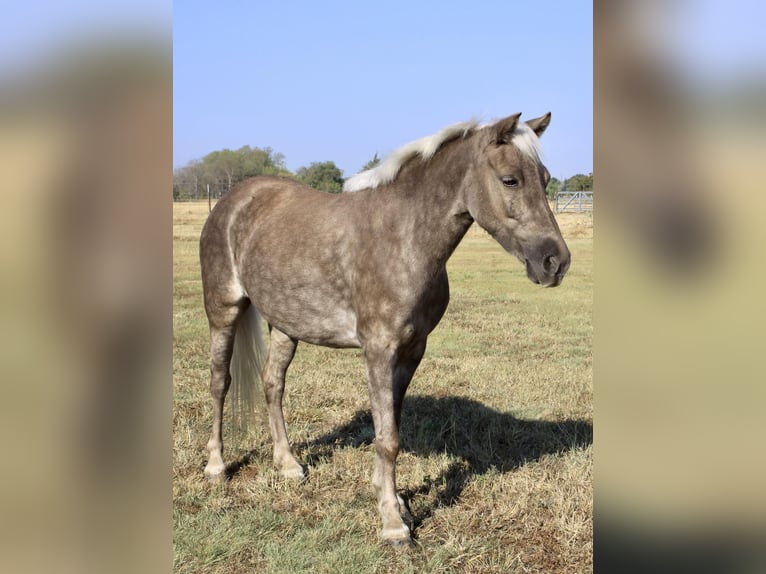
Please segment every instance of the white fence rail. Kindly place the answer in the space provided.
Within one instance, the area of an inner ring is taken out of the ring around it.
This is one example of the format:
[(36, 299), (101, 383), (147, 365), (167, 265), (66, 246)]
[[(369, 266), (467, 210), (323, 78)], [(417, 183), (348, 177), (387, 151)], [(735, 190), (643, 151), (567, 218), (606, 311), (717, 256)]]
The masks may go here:
[(554, 210), (556, 213), (565, 212), (593, 212), (593, 191), (561, 191), (556, 194), (554, 202)]

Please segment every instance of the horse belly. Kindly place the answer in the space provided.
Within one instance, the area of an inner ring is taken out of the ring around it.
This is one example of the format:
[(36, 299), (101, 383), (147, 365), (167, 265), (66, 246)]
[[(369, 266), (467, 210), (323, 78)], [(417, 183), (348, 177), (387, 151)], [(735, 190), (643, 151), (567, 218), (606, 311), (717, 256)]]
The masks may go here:
[(357, 318), (350, 306), (340, 299), (339, 294), (325, 289), (310, 289), (297, 286), (292, 288), (270, 289), (259, 289), (250, 295), (250, 299), (269, 324), (296, 339), (313, 344), (331, 347), (346, 348), (360, 347), (360, 343), (357, 332)]
[(307, 306), (298, 317), (285, 317), (277, 328), (298, 339), (312, 344), (338, 348), (360, 348), (360, 343), (357, 332), (356, 318), (354, 314), (345, 309), (338, 308), (317, 310)]

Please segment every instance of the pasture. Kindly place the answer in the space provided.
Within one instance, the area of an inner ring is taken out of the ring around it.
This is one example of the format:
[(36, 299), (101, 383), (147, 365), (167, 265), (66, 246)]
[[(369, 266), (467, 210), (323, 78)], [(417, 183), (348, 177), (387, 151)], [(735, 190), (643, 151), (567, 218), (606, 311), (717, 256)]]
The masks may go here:
[(308, 465), (308, 479), (301, 483), (283, 481), (271, 467), (271, 439), (263, 412), (248, 436), (236, 435), (225, 423), (225, 457), (240, 464), (231, 482), (210, 486), (203, 477), (212, 413), (209, 391), (208, 329), (203, 307), (198, 256), (199, 233), (207, 215), (207, 202), (174, 204), (174, 397), (173, 432), (174, 570), (179, 573), (296, 572), (359, 573), (374, 572), (587, 572), (592, 570), (592, 215), (563, 213), (557, 216), (573, 256), (570, 270), (560, 288), (544, 290), (528, 281), (522, 264), (507, 254), (479, 226), (473, 226), (448, 264), (452, 300), (445, 316), (430, 338), (427, 352), (404, 401), (397, 483), (415, 518), (415, 547), (399, 552), (378, 542), (379, 519), (370, 482), (374, 447), (364, 366), (360, 351), (328, 349), (301, 344), (288, 373), (284, 406), (290, 440), (302, 462)]

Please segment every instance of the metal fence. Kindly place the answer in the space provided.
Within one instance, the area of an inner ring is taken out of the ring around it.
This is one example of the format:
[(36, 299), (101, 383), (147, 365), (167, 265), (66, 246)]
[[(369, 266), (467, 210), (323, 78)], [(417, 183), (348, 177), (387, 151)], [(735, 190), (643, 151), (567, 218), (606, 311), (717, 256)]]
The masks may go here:
[(593, 191), (561, 191), (556, 194), (554, 202), (554, 211), (558, 213), (561, 212), (593, 212)]

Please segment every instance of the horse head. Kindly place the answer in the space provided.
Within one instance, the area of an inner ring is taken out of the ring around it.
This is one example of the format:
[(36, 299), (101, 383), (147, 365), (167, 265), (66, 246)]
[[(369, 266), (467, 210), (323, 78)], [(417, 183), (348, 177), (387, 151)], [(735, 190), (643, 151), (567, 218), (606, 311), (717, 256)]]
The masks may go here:
[(540, 137), (547, 127), (551, 117), (550, 113), (524, 123), (519, 121), (521, 114), (515, 114), (481, 129), (476, 138), (476, 159), (472, 176), (467, 183), (465, 200), (470, 216), (506, 250), (525, 264), (528, 277), (532, 282), (548, 287), (558, 286), (569, 268), (570, 254), (548, 202), (545, 191), (550, 175), (540, 158)]

